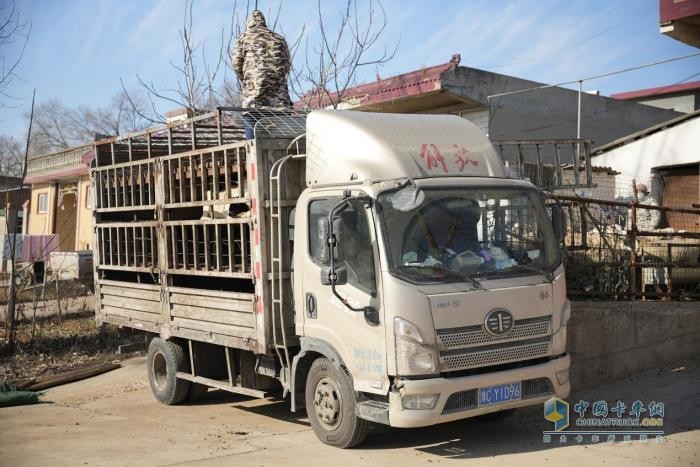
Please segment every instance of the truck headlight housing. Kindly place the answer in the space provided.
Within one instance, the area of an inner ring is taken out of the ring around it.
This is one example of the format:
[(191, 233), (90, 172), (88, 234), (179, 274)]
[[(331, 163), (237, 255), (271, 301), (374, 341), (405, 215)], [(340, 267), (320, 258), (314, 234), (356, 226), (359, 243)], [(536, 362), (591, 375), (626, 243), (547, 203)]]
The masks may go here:
[(566, 352), (566, 342), (567, 330), (566, 326), (562, 326), (560, 330), (553, 335), (552, 340), (552, 355), (560, 355)]
[(571, 305), (569, 300), (566, 300), (560, 314), (560, 323), (558, 328), (552, 337), (552, 355), (559, 355), (565, 353), (566, 349), (567, 325), (571, 315)]
[(402, 397), (402, 408), (409, 410), (432, 410), (435, 406), (439, 398), (439, 394), (428, 394), (426, 395), (408, 395)]
[(398, 375), (413, 375), (434, 374), (439, 372), (439, 358), (436, 350), (430, 346), (425, 344), (425, 342), (417, 327), (411, 322), (395, 316), (394, 321), (394, 328), (396, 359), (396, 369)]

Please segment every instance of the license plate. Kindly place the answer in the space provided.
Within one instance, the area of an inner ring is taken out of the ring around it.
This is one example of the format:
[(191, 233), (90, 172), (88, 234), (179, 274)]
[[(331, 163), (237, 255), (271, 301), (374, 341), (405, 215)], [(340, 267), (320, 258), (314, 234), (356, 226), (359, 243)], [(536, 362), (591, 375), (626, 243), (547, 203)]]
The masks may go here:
[(499, 385), (479, 388), (479, 406), (485, 406), (494, 405), (521, 399), (521, 382), (515, 382)]

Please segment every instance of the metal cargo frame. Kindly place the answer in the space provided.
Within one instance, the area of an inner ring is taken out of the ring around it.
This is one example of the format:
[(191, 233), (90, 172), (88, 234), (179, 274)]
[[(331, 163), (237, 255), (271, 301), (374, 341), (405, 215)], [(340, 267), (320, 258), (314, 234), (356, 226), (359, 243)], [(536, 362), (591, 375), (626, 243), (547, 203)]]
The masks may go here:
[[(94, 199), (94, 265), (97, 321), (156, 332), (165, 338), (177, 337), (251, 351), (257, 354), (275, 355), (271, 311), (272, 262), (270, 256), (270, 213), (269, 172), (274, 163), (287, 155), (288, 143), (305, 131), (305, 114), (290, 110), (278, 112), (221, 108), (216, 111), (157, 128), (96, 142), (95, 164), (90, 174)], [(298, 164), (287, 172), (281, 195), (285, 226), (294, 202), (305, 185), (303, 166)], [(290, 347), (297, 344), (294, 334), (289, 262), (279, 277), (288, 292), (282, 310)], [(255, 139), (244, 139), (245, 123), (255, 122)]]

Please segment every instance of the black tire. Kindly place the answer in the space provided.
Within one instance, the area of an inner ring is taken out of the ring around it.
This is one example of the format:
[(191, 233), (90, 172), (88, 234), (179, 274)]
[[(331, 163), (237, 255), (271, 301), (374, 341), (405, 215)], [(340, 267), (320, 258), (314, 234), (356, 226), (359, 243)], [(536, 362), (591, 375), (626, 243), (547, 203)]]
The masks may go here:
[(202, 400), (207, 394), (210, 387), (202, 384), (190, 382), (189, 389), (186, 398), (188, 402), (196, 402)]
[(147, 357), (147, 369), (150, 386), (156, 399), (165, 405), (173, 405), (184, 401), (187, 396), (190, 382), (176, 377), (177, 371), (187, 371), (187, 363), (184, 350), (180, 345), (170, 341), (166, 341), (156, 336), (150, 341)]
[(355, 412), (355, 402), (354, 391), (349, 377), (326, 358), (318, 358), (311, 365), (307, 378), (305, 396), (307, 414), (313, 430), (319, 439), (326, 444), (342, 448), (350, 448), (358, 445), (364, 441), (367, 435), (370, 422), (358, 417)]

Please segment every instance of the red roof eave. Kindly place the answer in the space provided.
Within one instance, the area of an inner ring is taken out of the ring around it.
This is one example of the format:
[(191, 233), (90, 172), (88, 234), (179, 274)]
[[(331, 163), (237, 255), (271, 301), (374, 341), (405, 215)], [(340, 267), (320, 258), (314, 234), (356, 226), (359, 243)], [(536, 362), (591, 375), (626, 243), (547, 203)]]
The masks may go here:
[(88, 166), (74, 166), (61, 171), (35, 175), (26, 177), (25, 183), (32, 184), (45, 182), (59, 180), (67, 178), (73, 178), (79, 176), (87, 175), (89, 172)]
[[(451, 62), (418, 70), (350, 88), (345, 91), (342, 101), (362, 106), (374, 105), (406, 97), (419, 95), (441, 90), (441, 75), (446, 71), (456, 67), (458, 63)], [(308, 100), (313, 108), (325, 107), (331, 104), (329, 96), (322, 92), (315, 92), (317, 94), (309, 93), (301, 100), (294, 103), (295, 107), (303, 107)], [(331, 98), (335, 100), (337, 93), (331, 93)]]
[(612, 94), (610, 97), (618, 100), (629, 100), (647, 97), (667, 95), (685, 91), (700, 90), (700, 81), (693, 81), (695, 82), (684, 83), (666, 86), (651, 88), (640, 90)]

